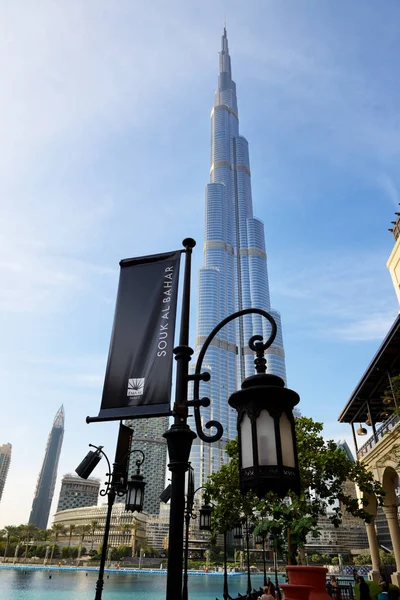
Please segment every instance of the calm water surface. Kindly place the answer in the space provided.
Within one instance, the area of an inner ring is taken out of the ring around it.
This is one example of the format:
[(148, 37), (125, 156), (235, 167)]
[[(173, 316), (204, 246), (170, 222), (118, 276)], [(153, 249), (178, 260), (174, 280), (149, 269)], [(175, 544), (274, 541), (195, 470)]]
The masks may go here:
[[(93, 600), (97, 573), (56, 571), (40, 571), (4, 570), (0, 569), (0, 600)], [(103, 595), (103, 600), (126, 600), (130, 598), (134, 600), (165, 600), (166, 576), (162, 574), (127, 574), (119, 572), (109, 574), (109, 579), (105, 579)], [(223, 577), (214, 575), (189, 576), (189, 600), (213, 600), (217, 597), (222, 599)], [(247, 575), (229, 577), (229, 592), (233, 597), (239, 592), (244, 594), (247, 586)], [(253, 575), (252, 580), (252, 586), (258, 588), (262, 583), (263, 575)]]

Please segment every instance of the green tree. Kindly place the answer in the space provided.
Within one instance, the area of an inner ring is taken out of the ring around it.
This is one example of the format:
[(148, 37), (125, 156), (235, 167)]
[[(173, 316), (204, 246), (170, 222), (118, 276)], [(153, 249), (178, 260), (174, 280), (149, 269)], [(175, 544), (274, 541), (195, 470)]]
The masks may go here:
[(379, 552), (380, 556), (380, 560), (382, 564), (394, 564), (395, 566), (395, 557), (393, 552), (385, 552), (382, 550)]
[(371, 563), (371, 556), (369, 555), (359, 555), (355, 557), (354, 556), (354, 561), (355, 565), (359, 566), (366, 565), (370, 565)]
[(38, 529), (35, 525), (29, 523), (27, 524), (18, 526), (19, 532), (21, 539), (25, 545), (25, 551), (24, 558), (26, 563), (28, 552), (28, 548), (29, 544), (35, 537), (37, 535)]
[[(289, 492), (289, 502), (283, 502), (271, 493), (260, 499), (249, 493), (242, 499), (239, 489), (238, 460), (238, 448), (237, 441), (230, 442), (226, 448), (230, 461), (228, 465), (223, 465), (219, 471), (211, 476), (207, 485), (211, 497), (217, 504), (212, 521), (220, 533), (223, 527), (231, 528), (232, 523), (240, 514), (258, 521), (255, 534), (259, 535), (265, 532), (273, 537), (275, 548), (282, 549), (285, 540), (287, 547), (289, 564), (296, 562), (297, 551), (303, 548), (308, 534), (318, 537), (319, 531), (318, 519), (325, 514), (336, 527), (342, 522), (343, 511), (369, 522), (372, 516), (366, 510), (368, 494), (375, 494), (379, 503), (383, 502), (384, 492), (382, 487), (365, 468), (361, 463), (350, 461), (345, 452), (331, 440), (325, 441), (322, 435), (323, 424), (306, 417), (300, 417), (295, 420), (296, 425), (297, 447), (301, 481), (301, 492), (297, 495)], [(344, 492), (344, 483), (349, 480), (357, 484), (363, 495), (362, 503)]]
[(78, 525), (75, 530), (76, 534), (78, 535), (80, 539), (79, 546), (79, 550), (77, 555), (78, 561), (81, 555), (83, 543), (85, 538), (91, 531), (91, 527), (88, 523), (87, 525)]
[(54, 523), (50, 531), (51, 531), (51, 537), (53, 538), (54, 542), (52, 546), (50, 561), (50, 563), (52, 562), (54, 554), (56, 544), (60, 535), (64, 535), (66, 534), (66, 530), (65, 526), (61, 523)]
[(69, 524), (67, 529), (68, 531), (69, 539), (68, 546), (70, 549), (71, 545), (71, 539), (74, 531), (76, 527), (76, 525), (74, 524)]
[(388, 412), (392, 412), (397, 411), (400, 403), (400, 375), (397, 375), (390, 378), (389, 385), (385, 390), (381, 398)]
[[(122, 544), (117, 547), (117, 560), (123, 559), (123, 558), (132, 556), (132, 550), (131, 546), (130, 546)], [(146, 555), (147, 557), (147, 552)]]
[(98, 521), (96, 520), (91, 520), (90, 522), (91, 540), (91, 551), (93, 550), (94, 538), (95, 532), (98, 526)]
[(321, 564), (322, 562), (322, 558), (320, 554), (316, 553), (314, 554), (312, 554), (310, 558), (311, 562), (315, 564)]
[(15, 526), (5, 526), (1, 532), (2, 537), (5, 537), (6, 541), (4, 553), (3, 561), (3, 563), (8, 555), (8, 550), (11, 539), (11, 538), (16, 536), (17, 532), (17, 527)]

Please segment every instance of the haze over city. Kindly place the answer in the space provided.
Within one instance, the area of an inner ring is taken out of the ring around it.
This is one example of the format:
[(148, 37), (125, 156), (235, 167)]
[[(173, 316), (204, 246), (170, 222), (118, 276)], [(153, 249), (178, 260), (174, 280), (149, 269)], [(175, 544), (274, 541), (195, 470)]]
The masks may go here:
[[(48, 433), (60, 404), (65, 406), (65, 434), (57, 476), (73, 471), (86, 453), (88, 443), (102, 444), (113, 456), (117, 423), (85, 424), (85, 416), (98, 414), (113, 318), (120, 258), (179, 249), (184, 236), (194, 236), (191, 340), (194, 345), (198, 266), (203, 265), (204, 189), (209, 177), (210, 112), (216, 81), (220, 35), (226, 18), (234, 80), (237, 84), (241, 133), (249, 140), (254, 213), (264, 221), (272, 304), (281, 310), (288, 384), (300, 394), (302, 414), (324, 422), (326, 437), (350, 440), (348, 426), (338, 424), (336, 418), (397, 314), (398, 305), (386, 264), (394, 240), (387, 230), (399, 203), (399, 90), (397, 70), (399, 4), (391, 0), (379, 5), (360, 1), (325, 3), (316, 0), (235, 2), (153, 2), (150, 6), (98, 0), (83, 3), (9, 2), (0, 8), (4, 30), (0, 41), (3, 81), (0, 103), (3, 137), (0, 166), (0, 261), (1, 401), (0, 444), (12, 442), (12, 461), (0, 508), (0, 525), (27, 522)], [(106, 466), (100, 465), (94, 474), (102, 477)]]

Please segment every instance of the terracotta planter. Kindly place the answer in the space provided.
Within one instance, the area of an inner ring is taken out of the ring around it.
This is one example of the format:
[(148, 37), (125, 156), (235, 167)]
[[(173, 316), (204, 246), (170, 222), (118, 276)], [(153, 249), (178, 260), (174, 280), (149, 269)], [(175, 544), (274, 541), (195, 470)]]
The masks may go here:
[(324, 567), (308, 566), (299, 566), (287, 566), (286, 569), (287, 570), (290, 584), (296, 585), (313, 586), (309, 596), (309, 600), (332, 600), (326, 590), (326, 574), (329, 570)]
[(309, 596), (313, 586), (304, 585), (282, 584), (281, 583), (280, 587), (283, 591), (285, 600), (309, 600)]

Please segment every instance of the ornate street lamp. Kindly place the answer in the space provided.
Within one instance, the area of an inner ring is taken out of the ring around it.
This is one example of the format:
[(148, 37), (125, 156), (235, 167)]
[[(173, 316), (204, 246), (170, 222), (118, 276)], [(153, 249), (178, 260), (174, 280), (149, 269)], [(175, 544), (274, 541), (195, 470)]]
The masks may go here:
[[(213, 339), (224, 326), (235, 319), (250, 314), (258, 314), (266, 318), (271, 323), (271, 332), (267, 341), (263, 343), (263, 337), (258, 335), (249, 339), (249, 348), (256, 353), (255, 364), (256, 375), (246, 378), (242, 385), (242, 389), (232, 394), (228, 401), (231, 406), (237, 410), (237, 424), (239, 444), (239, 471), (241, 492), (245, 494), (251, 490), (260, 498), (264, 497), (270, 490), (283, 499), (289, 491), (300, 492), (300, 482), (293, 408), (300, 401), (297, 393), (284, 387), (284, 381), (278, 376), (266, 373), (266, 360), (263, 353), (272, 345), (278, 329), (272, 315), (261, 309), (249, 308), (237, 312), (227, 317), (216, 326), (206, 339), (199, 353), (194, 374), (187, 377), (194, 381), (193, 394), (194, 399), (185, 403), (189, 407), (193, 407), (197, 434), (203, 442), (212, 443), (222, 438), (223, 428), (219, 421), (211, 420), (205, 424), (206, 429), (215, 428), (217, 432), (210, 436), (204, 433), (199, 408), (210, 406), (209, 398), (201, 398), (199, 393), (200, 381), (208, 381), (210, 377), (209, 373), (201, 373), (202, 365), (207, 350)], [(234, 530), (234, 539), (243, 537), (237, 526)]]
[[(144, 488), (146, 484), (143, 480), (143, 476), (140, 473), (140, 467), (145, 459), (144, 453), (140, 450), (136, 449), (130, 450), (121, 458), (120, 462), (114, 462), (112, 471), (109, 459), (103, 450), (103, 446), (95, 446), (89, 443), (89, 446), (96, 449), (96, 452), (90, 451), (77, 468), (76, 472), (82, 479), (87, 479), (103, 455), (107, 461), (108, 469), (106, 487), (100, 491), (100, 496), (107, 496), (107, 512), (103, 537), (102, 550), (98, 576), (96, 584), (95, 600), (101, 600), (104, 583), (104, 573), (107, 556), (108, 541), (111, 523), (112, 509), (117, 495), (120, 497), (127, 495), (125, 508), (127, 510), (141, 512), (143, 507)], [(127, 466), (128, 456), (134, 453), (140, 453), (142, 458), (136, 461), (137, 469), (137, 473), (127, 480)], [(125, 431), (129, 428), (121, 424), (119, 438), (123, 439)]]
[(242, 389), (232, 394), (228, 402), (238, 413), (237, 421), (239, 448), (239, 464), (240, 486), (243, 495), (251, 490), (261, 499), (267, 492), (272, 491), (282, 498), (286, 496), (289, 490), (299, 493), (300, 487), (299, 468), (297, 454), (293, 408), (300, 401), (297, 393), (284, 387), (284, 381), (278, 376), (265, 373), (266, 361), (263, 355), (266, 348), (270, 346), (275, 336), (271, 337), (264, 345), (260, 340), (260, 336), (253, 336), (249, 342), (249, 347), (258, 354), (255, 362), (257, 374), (246, 378), (242, 384)]
[(207, 531), (211, 530), (211, 516), (214, 509), (212, 506), (207, 503), (206, 503), (200, 508), (199, 513), (199, 529), (202, 530), (207, 530)]
[(144, 489), (146, 485), (143, 476), (140, 472), (140, 467), (144, 461), (144, 454), (140, 450), (136, 450), (136, 452), (140, 452), (143, 454), (142, 459), (136, 461), (137, 471), (127, 482), (126, 487), (126, 497), (125, 510), (133, 512), (142, 512), (143, 507), (144, 495)]

